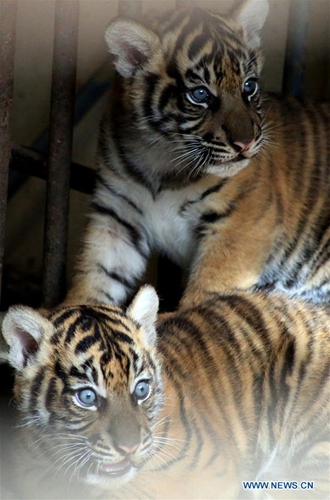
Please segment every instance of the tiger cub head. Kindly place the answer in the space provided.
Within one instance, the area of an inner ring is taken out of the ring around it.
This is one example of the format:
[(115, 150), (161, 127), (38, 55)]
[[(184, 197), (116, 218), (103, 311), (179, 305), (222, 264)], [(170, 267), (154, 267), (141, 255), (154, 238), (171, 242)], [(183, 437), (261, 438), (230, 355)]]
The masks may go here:
[[(247, 0), (229, 16), (224, 17), (203, 9), (190, 9), (176, 10), (160, 15), (146, 26), (132, 20), (117, 18), (108, 27), (105, 37), (109, 50), (115, 57), (115, 67), (120, 76), (121, 90), (114, 95), (123, 99), (125, 109), (130, 111), (130, 117), (139, 132), (141, 141), (159, 151), (164, 146), (172, 153), (172, 159), (163, 168), (168, 170), (164, 175), (184, 173), (189, 178), (210, 173), (223, 177), (232, 176), (248, 164), (250, 160), (260, 149), (267, 142), (259, 86), (259, 79), (262, 66), (262, 58), (259, 50), (260, 40), (259, 34), (268, 13), (268, 0)], [(120, 129), (119, 117), (115, 129)]]
[(3, 334), (9, 347), (9, 361), (16, 371), (14, 388), (16, 400), (22, 413), (26, 430), (38, 436), (38, 449), (56, 465), (55, 471), (69, 469), (70, 475), (77, 475), (90, 485), (107, 488), (116, 488), (131, 480), (144, 462), (150, 458), (153, 445), (153, 427), (155, 418), (162, 403), (162, 387), (161, 368), (156, 353), (156, 339), (155, 324), (158, 307), (158, 298), (153, 288), (147, 286), (141, 289), (126, 312), (111, 306), (73, 306), (60, 309), (47, 319), (28, 307), (18, 306), (11, 307), (3, 322)]

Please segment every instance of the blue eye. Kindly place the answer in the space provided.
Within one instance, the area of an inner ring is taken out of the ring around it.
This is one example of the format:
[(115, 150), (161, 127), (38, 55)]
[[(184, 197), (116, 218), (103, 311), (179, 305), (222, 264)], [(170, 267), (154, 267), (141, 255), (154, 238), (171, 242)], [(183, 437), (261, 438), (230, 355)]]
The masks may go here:
[(255, 95), (258, 89), (258, 84), (256, 80), (251, 78), (245, 81), (243, 91), (248, 98), (250, 98)]
[(151, 390), (149, 382), (145, 380), (141, 380), (143, 381), (138, 382), (135, 387), (134, 392), (135, 399), (139, 401), (143, 401), (149, 397)]
[(76, 392), (76, 396), (79, 402), (83, 405), (87, 407), (89, 407), (94, 406), (97, 400), (97, 398), (96, 394), (94, 390), (87, 388), (89, 389), (83, 389)]
[(196, 103), (205, 103), (208, 101), (210, 94), (208, 90), (204, 87), (200, 87), (193, 89), (188, 92), (188, 96)]

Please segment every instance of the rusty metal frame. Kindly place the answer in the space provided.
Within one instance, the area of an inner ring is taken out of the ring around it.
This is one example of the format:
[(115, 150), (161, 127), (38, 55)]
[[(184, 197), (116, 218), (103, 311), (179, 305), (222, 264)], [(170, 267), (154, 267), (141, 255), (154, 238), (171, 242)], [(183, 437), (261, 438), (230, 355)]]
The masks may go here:
[(0, 209), (0, 285), (2, 278), (6, 215), (7, 195), (9, 166), (11, 151), (11, 132), (10, 128), (11, 124), (10, 120), (13, 95), (14, 63), (15, 51), (16, 24), (17, 6), (17, 0), (1, 0), (0, 7), (0, 107)]
[(48, 169), (46, 218), (45, 227), (43, 284), (44, 306), (51, 307), (57, 304), (64, 297), (65, 289), (66, 261), (70, 188), (70, 175), (75, 94), (78, 35), (79, 0), (56, 0), (52, 86), (50, 129), (50, 139)]
[(309, 26), (309, 11), (311, 7), (310, 0), (291, 0), (290, 4), (289, 13), (287, 41), (284, 66), (283, 85), (283, 94), (295, 94), (297, 97), (301, 97), (303, 90), (306, 55), (306, 44)]

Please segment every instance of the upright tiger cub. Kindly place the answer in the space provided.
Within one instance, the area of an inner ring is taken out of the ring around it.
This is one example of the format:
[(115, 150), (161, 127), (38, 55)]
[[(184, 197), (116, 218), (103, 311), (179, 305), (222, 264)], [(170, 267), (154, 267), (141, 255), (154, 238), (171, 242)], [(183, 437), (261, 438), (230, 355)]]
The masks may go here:
[(110, 52), (115, 55), (116, 79), (111, 93), (110, 106), (102, 121), (99, 145), (97, 184), (91, 206), (90, 221), (84, 237), (84, 245), (73, 284), (65, 303), (123, 303), (143, 275), (150, 252), (155, 247), (189, 271), (188, 295), (197, 302), (199, 291), (205, 286), (221, 293), (227, 289), (275, 288), (319, 303), (330, 299), (330, 143), (329, 139), (330, 103), (301, 103), (292, 99), (286, 101), (261, 94), (259, 80), (262, 65), (259, 34), (268, 12), (268, 2), (264, 0), (247, 0), (227, 18), (202, 9), (171, 11), (159, 17), (147, 26), (128, 19), (114, 19), (106, 31), (106, 39)]
[[(159, 317), (156, 338), (155, 325), (158, 303), (157, 295), (151, 287), (143, 287), (126, 312), (112, 305), (72, 306), (61, 308), (47, 319), (31, 309), (21, 306), (11, 307), (4, 321), (3, 332), (9, 347), (9, 361), (16, 371), (15, 395), (23, 420), (16, 439), (10, 438), (10, 449), (14, 456), (13, 463), (5, 456), (10, 472), (2, 470), (2, 483), (12, 480), (7, 486), (14, 498), (53, 499), (79, 498), (126, 499), (233, 499), (250, 498), (329, 499), (330, 419), (330, 309), (283, 295), (242, 292), (223, 296), (210, 293), (198, 304)], [(268, 489), (244, 490), (244, 484), (253, 481), (269, 481)], [(284, 482), (291, 485), (285, 491)]]

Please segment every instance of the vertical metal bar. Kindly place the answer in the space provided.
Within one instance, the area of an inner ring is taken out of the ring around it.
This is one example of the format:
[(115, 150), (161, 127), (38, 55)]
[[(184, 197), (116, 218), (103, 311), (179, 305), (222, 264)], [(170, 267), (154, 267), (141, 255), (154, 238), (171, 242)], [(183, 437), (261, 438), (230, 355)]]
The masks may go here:
[(308, 20), (310, 4), (309, 0), (291, 0), (289, 13), (286, 51), (284, 67), (283, 86), (283, 92), (293, 94), (297, 96), (301, 96), (303, 89), (304, 71), (306, 56), (306, 49), (308, 30)]
[(50, 138), (45, 229), (43, 286), (44, 302), (45, 307), (52, 307), (62, 300), (65, 290), (65, 282), (67, 243), (70, 185), (70, 173), (72, 142), (77, 52), (79, 0), (56, 0), (55, 25), (52, 83), (52, 97), (50, 119)]
[(11, 142), (10, 137), (11, 133), (10, 126), (10, 118), (12, 105), (13, 95), (14, 61), (15, 51), (17, 0), (1, 0), (0, 9), (0, 299), (1, 297), (1, 286), (3, 266), (5, 226), (8, 182), (8, 175), (11, 150)]
[(327, 37), (326, 42), (327, 58), (326, 65), (327, 65), (325, 77), (325, 89), (324, 96), (326, 99), (330, 99), (330, 5), (329, 8), (327, 18)]
[(121, 16), (133, 18), (137, 19), (141, 18), (142, 12), (142, 0), (119, 0), (118, 7), (118, 14)]

